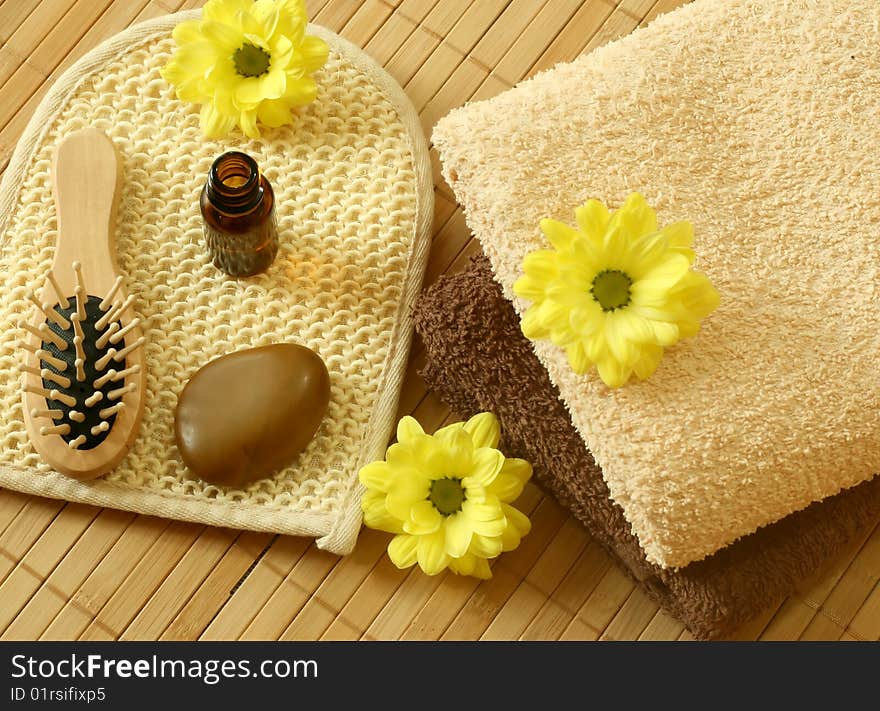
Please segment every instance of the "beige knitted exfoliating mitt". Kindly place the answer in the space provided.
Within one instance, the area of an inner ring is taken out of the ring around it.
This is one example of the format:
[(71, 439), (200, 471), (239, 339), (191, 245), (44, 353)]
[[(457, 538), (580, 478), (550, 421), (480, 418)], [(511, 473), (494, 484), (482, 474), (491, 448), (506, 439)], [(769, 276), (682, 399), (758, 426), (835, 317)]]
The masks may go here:
[[(0, 185), (0, 412), (0, 486), (30, 493), (204, 523), (284, 533), (320, 536), (319, 545), (338, 554), (352, 550), (360, 523), (358, 467), (382, 454), (392, 427), (411, 334), (410, 307), (420, 287), (429, 245), (433, 194), (426, 144), (414, 110), (398, 85), (362, 51), (321, 27), (309, 27), (330, 44), (330, 60), (316, 75), (320, 93), (314, 103), (297, 111), (295, 125), (266, 131), (259, 141), (236, 135), (220, 141), (201, 137), (197, 108), (178, 101), (158, 72), (175, 47), (170, 35), (175, 23), (198, 16), (198, 11), (155, 19), (124, 31), (85, 56), (55, 83), (27, 127)], [(110, 135), (124, 163), (116, 248), (127, 292), (135, 296), (135, 312), (145, 319), (147, 384), (145, 416), (138, 439), (120, 467), (94, 482), (77, 482), (47, 469), (27, 439), (22, 418), (20, 380), (22, 321), (32, 313), (27, 291), (42, 283), (52, 259), (56, 222), (49, 175), (54, 146), (67, 132), (91, 124)], [(278, 342), (307, 344), (322, 356), (332, 377), (329, 410), (314, 440), (292, 466), (243, 490), (222, 489), (188, 477), (174, 444), (173, 417), (178, 395), (189, 377), (210, 360), (233, 351)], [(204, 245), (197, 197), (214, 157), (234, 147), (253, 155), (275, 190), (281, 249), (269, 272), (248, 280), (229, 279), (210, 264)]]

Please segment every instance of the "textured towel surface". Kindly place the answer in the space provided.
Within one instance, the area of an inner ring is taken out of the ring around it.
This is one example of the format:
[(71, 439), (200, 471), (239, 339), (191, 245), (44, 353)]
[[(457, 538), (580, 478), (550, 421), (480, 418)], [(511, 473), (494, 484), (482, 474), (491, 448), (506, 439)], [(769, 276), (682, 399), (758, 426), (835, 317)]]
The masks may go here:
[(796, 583), (880, 518), (880, 477), (790, 515), (701, 561), (674, 572), (648, 563), (620, 508), (609, 499), (608, 490), (597, 466), (574, 428), (546, 372), (519, 331), (518, 317), (492, 277), (488, 262), (482, 257), (469, 271), (442, 279), (421, 297), (416, 309), (416, 326), (425, 344), (428, 359), (423, 375), (429, 386), (463, 417), (488, 408), (497, 414), (502, 424), (505, 452), (532, 461), (538, 482), (556, 496), (607, 550), (613, 553), (665, 608), (682, 620), (697, 637), (723, 635), (790, 592)]
[(766, 524), (872, 477), (880, 468), (880, 240), (880, 162), (875, 158), (880, 139), (880, 4), (875, 0), (698, 0), (623, 39), (539, 76), (493, 99), (455, 110), (433, 132), (447, 176), (509, 299), (525, 253), (549, 246), (537, 227), (544, 216), (573, 223), (573, 209), (592, 196), (618, 207), (629, 192), (638, 189), (657, 210), (661, 224), (689, 218), (695, 225), (697, 264), (720, 290), (721, 303), (696, 337), (669, 349), (653, 378), (610, 392), (594, 373), (574, 375), (561, 349), (542, 341), (535, 349), (570, 410), (574, 424), (601, 465), (612, 496), (623, 509), (650, 561), (674, 568), (698, 560)]
[[(361, 524), (359, 467), (383, 453), (392, 427), (411, 334), (410, 308), (418, 293), (429, 246), (433, 199), (427, 149), (416, 113), (398, 85), (362, 51), (323, 28), (311, 28), (330, 44), (330, 59), (318, 75), (319, 97), (299, 111), (294, 125), (265, 133), (260, 140), (202, 138), (195, 107), (181, 103), (159, 73), (175, 46), (170, 33), (177, 22), (199, 16), (196, 10), (133, 26), (87, 54), (56, 81), (27, 127), (0, 185), (0, 468), (0, 485), (30, 493), (217, 525), (321, 537), (317, 545), (340, 554), (352, 550)], [(120, 265), (137, 314), (145, 319), (147, 388), (143, 425), (129, 455), (114, 471), (94, 482), (76, 482), (48, 469), (31, 446), (24, 429), (19, 376), (23, 317), (32, 313), (27, 291), (43, 281), (53, 258), (56, 221), (50, 176), (54, 146), (67, 132), (91, 124), (109, 134), (121, 157), (123, 177), (115, 245)], [(306, 344), (322, 356), (331, 374), (331, 397), (327, 415), (306, 451), (283, 470), (244, 489), (221, 488), (190, 477), (176, 449), (173, 424), (177, 397), (187, 380), (206, 362), (232, 351), (283, 341)], [(253, 155), (274, 187), (282, 247), (267, 273), (245, 281), (228, 278), (210, 264), (204, 244), (197, 197), (214, 158), (233, 147)]]

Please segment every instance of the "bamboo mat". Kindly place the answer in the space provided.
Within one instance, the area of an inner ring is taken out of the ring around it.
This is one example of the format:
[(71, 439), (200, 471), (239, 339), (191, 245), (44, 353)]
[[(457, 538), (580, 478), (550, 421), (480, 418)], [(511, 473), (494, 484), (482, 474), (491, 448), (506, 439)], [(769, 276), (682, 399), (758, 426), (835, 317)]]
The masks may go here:
[[(0, 639), (587, 639), (691, 639), (681, 624), (663, 612), (619, 570), (564, 509), (529, 485), (518, 504), (532, 517), (533, 529), (520, 548), (499, 558), (491, 581), (397, 570), (384, 553), (388, 535), (364, 530), (354, 554), (342, 559), (316, 549), (311, 540), (213, 528), (38, 498), (0, 490)], [(450, 109), (466, 101), (493, 96), (527, 76), (629, 32), (685, 0), (307, 0), (310, 17), (366, 49), (402, 84), (418, 109), (426, 131)], [(5, 169), (15, 143), (41, 97), (62, 71), (96, 44), (132, 23), (202, 4), (202, 0), (0, 0), (0, 170)], [(879, 527), (801, 587), (798, 593), (739, 631), (736, 639), (880, 640), (880, 531)], [(462, 268), (477, 250), (433, 153), (436, 190), (434, 237), (425, 283)], [(430, 431), (452, 419), (416, 374), (424, 359), (420, 343), (414, 343), (398, 415), (412, 414)]]

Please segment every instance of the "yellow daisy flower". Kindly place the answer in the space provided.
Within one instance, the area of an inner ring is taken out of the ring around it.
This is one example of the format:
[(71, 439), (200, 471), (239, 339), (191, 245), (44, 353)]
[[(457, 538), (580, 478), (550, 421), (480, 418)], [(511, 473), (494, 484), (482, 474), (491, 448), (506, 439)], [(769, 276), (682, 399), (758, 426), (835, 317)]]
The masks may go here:
[(564, 348), (574, 372), (584, 374), (594, 363), (602, 380), (612, 388), (625, 384), (633, 373), (642, 380), (652, 375), (660, 362), (664, 348), (697, 333), (700, 321), (717, 307), (720, 297), (706, 276), (691, 269), (694, 261), (692, 224), (683, 220), (658, 230), (655, 212), (640, 194), (632, 193), (617, 212), (611, 213), (599, 200), (590, 200), (576, 210), (577, 229), (552, 219), (541, 220), (541, 229), (555, 249), (531, 252), (523, 261), (524, 274), (513, 286), (515, 294), (532, 302), (522, 318), (522, 331), (530, 340), (547, 339)]
[(507, 458), (496, 449), (500, 434), (498, 421), (492, 413), (481, 413), (464, 422), (455, 423), (439, 430), (432, 436), (426, 434), (413, 417), (402, 417), (397, 428), (397, 443), (388, 448), (385, 460), (371, 463), (360, 470), (359, 477), (366, 490), (362, 500), (365, 525), (396, 534), (388, 546), (389, 557), (399, 569), (418, 564), (426, 574), (435, 575), (447, 568), (456, 573), (487, 579), (492, 575), (487, 560), (516, 547), (531, 528), (527, 516), (510, 505), (520, 494), (533, 469), (523, 459)]
[(291, 122), (291, 108), (313, 102), (317, 92), (315, 80), (309, 75), (324, 65), (328, 56), (328, 45), (320, 38), (306, 35), (307, 15), (303, 0), (210, 0), (203, 6), (202, 19), (182, 22), (173, 29), (173, 37), (179, 47), (162, 71), (162, 76), (176, 87), (177, 96), (182, 100), (202, 105), (199, 125), (207, 137), (223, 137), (237, 125), (251, 138), (260, 137), (257, 120), (270, 127), (277, 127)]

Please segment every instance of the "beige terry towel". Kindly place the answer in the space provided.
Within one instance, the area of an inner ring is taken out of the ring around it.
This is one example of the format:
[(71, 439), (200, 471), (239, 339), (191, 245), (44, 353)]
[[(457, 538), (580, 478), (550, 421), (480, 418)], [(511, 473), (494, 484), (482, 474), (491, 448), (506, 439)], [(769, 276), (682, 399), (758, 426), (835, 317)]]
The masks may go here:
[[(592, 373), (576, 377), (561, 350), (546, 341), (534, 346), (571, 413), (572, 420), (602, 468), (613, 499), (620, 504), (650, 562), (666, 567), (684, 566), (798, 509), (872, 477), (880, 468), (880, 58), (880, 3), (876, 0), (698, 0), (618, 42), (545, 73), (496, 98), (457, 110), (440, 122), (433, 133), (447, 176), (509, 299), (525, 253), (548, 246), (537, 225), (544, 216), (573, 222), (573, 208), (593, 196), (617, 207), (631, 190), (639, 190), (657, 210), (661, 224), (688, 218), (695, 224), (697, 263), (721, 292), (721, 303), (697, 336), (668, 350), (653, 378), (611, 391)], [(521, 313), (527, 302), (513, 299)]]

